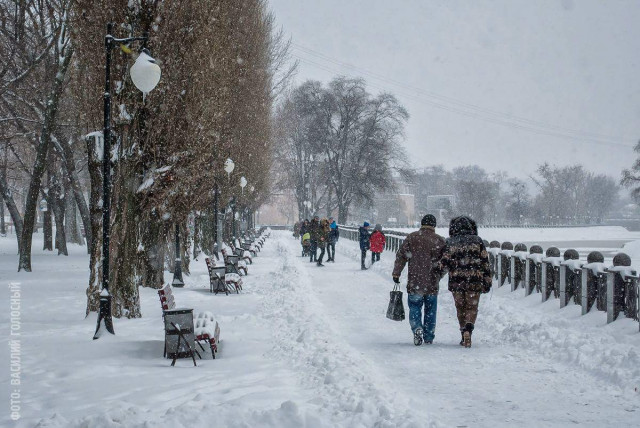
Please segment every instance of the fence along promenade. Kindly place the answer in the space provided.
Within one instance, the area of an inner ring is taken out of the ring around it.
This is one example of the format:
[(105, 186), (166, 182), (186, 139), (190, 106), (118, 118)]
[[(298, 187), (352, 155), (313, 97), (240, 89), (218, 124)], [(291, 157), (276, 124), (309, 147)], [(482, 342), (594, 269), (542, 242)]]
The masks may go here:
[[(508, 285), (512, 291), (524, 288), (526, 297), (534, 292), (540, 294), (542, 303), (552, 298), (558, 299), (560, 309), (571, 304), (581, 305), (583, 316), (594, 308), (607, 313), (607, 322), (611, 323), (621, 315), (639, 321), (640, 317), (640, 281), (637, 270), (631, 266), (631, 259), (627, 254), (620, 252), (614, 256), (612, 265), (608, 266), (604, 262), (604, 256), (598, 251), (591, 251), (584, 260), (580, 260), (579, 252), (574, 249), (567, 249), (562, 255), (557, 247), (550, 247), (545, 250), (540, 245), (532, 245), (529, 249), (525, 244), (519, 243), (514, 246), (511, 242), (485, 241), (489, 255), (494, 285), (500, 287)], [(408, 233), (391, 230), (383, 230), (386, 236), (385, 250), (397, 252)], [(359, 231), (357, 227), (340, 226), (340, 237), (359, 242)]]

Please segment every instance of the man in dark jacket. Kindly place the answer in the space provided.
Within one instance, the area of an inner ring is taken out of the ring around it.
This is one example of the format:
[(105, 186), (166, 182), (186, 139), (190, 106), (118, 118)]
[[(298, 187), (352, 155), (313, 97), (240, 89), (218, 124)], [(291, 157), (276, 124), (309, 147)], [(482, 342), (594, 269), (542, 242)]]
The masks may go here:
[(368, 231), (370, 224), (365, 221), (359, 229), (359, 240), (361, 252), (361, 270), (366, 270), (365, 261), (367, 255), (367, 251), (370, 247), (370, 235)]
[(335, 246), (339, 238), (339, 228), (331, 216), (329, 219), (330, 229), (328, 241), (327, 246), (327, 252), (328, 256), (327, 261), (335, 262)]
[(449, 231), (450, 236), (447, 240), (443, 256), (433, 271), (440, 276), (449, 271), (449, 283), (448, 288), (453, 294), (462, 337), (460, 344), (466, 347), (471, 347), (471, 338), (478, 312), (480, 294), (489, 292), (492, 284), (492, 280), (489, 260), (486, 248), (482, 240), (477, 234), (477, 226), (473, 220), (464, 216), (451, 219)]
[[(423, 217), (420, 230), (412, 233), (407, 236), (397, 253), (394, 269), (392, 275), (394, 282), (399, 283), (399, 279), (406, 263), (408, 262), (409, 267), (407, 288), (410, 326), (414, 334), (414, 344), (418, 346), (425, 342), (429, 344), (433, 342), (435, 335), (437, 304), (440, 276), (433, 272), (433, 268), (441, 258), (445, 245), (444, 238), (435, 233), (436, 219), (433, 215), (428, 214)], [(422, 320), (422, 309), (424, 305), (424, 320)]]

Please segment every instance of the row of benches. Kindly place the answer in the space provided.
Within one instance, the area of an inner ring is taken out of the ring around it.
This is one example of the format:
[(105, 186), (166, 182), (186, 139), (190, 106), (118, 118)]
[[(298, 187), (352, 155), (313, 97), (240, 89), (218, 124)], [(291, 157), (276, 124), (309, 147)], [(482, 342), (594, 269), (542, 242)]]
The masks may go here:
[[(165, 324), (165, 347), (163, 356), (173, 358), (172, 367), (177, 358), (192, 357), (195, 366), (195, 355), (201, 358), (200, 354), (195, 347), (196, 343), (204, 353), (203, 343), (207, 344), (211, 352), (212, 360), (216, 358), (220, 341), (220, 328), (212, 313), (207, 311), (194, 314), (192, 309), (182, 309), (176, 308), (175, 298), (171, 285), (167, 284), (158, 291)], [(220, 256), (216, 253), (214, 254), (215, 260), (205, 258), (209, 274), (210, 284), (210, 292), (214, 293), (223, 292), (227, 293), (234, 290), (238, 293), (242, 288), (241, 271), (245, 276), (248, 272), (245, 265), (243, 270), (239, 264), (239, 258), (243, 257), (246, 261), (245, 251), (254, 257), (261, 249), (269, 235), (268, 231), (261, 230), (259, 237), (254, 240), (246, 240), (243, 244), (242, 252), (236, 251), (240, 246), (236, 243), (222, 249), (223, 260), (224, 264), (219, 265), (215, 262), (220, 262)], [(178, 336), (177, 343), (174, 337)], [(181, 321), (177, 324), (175, 320)]]

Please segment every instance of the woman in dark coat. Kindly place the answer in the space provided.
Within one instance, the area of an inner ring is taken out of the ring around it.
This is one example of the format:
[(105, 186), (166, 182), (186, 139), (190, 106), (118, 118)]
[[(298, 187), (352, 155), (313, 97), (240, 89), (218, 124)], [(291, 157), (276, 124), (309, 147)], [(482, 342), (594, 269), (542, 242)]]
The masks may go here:
[(451, 220), (449, 232), (442, 258), (434, 268), (434, 272), (442, 277), (447, 271), (449, 275), (449, 281), (448, 288), (453, 294), (462, 337), (460, 344), (466, 347), (471, 347), (471, 337), (477, 317), (480, 294), (490, 292), (492, 281), (488, 254), (482, 239), (478, 236), (476, 223), (468, 217), (462, 216)]

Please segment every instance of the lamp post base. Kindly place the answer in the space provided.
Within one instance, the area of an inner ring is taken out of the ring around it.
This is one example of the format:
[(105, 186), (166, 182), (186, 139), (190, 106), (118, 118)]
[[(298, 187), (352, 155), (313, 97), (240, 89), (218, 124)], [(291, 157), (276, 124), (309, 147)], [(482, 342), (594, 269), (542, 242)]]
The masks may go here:
[(172, 286), (175, 287), (184, 287), (185, 284), (182, 277), (181, 262), (178, 258), (175, 262), (174, 275), (172, 282)]
[(113, 326), (111, 311), (111, 296), (103, 291), (100, 296), (100, 303), (99, 314), (97, 322), (96, 330), (93, 339), (95, 340), (102, 336), (103, 330), (101, 327), (104, 320), (104, 329), (106, 329), (108, 333), (115, 334)]

